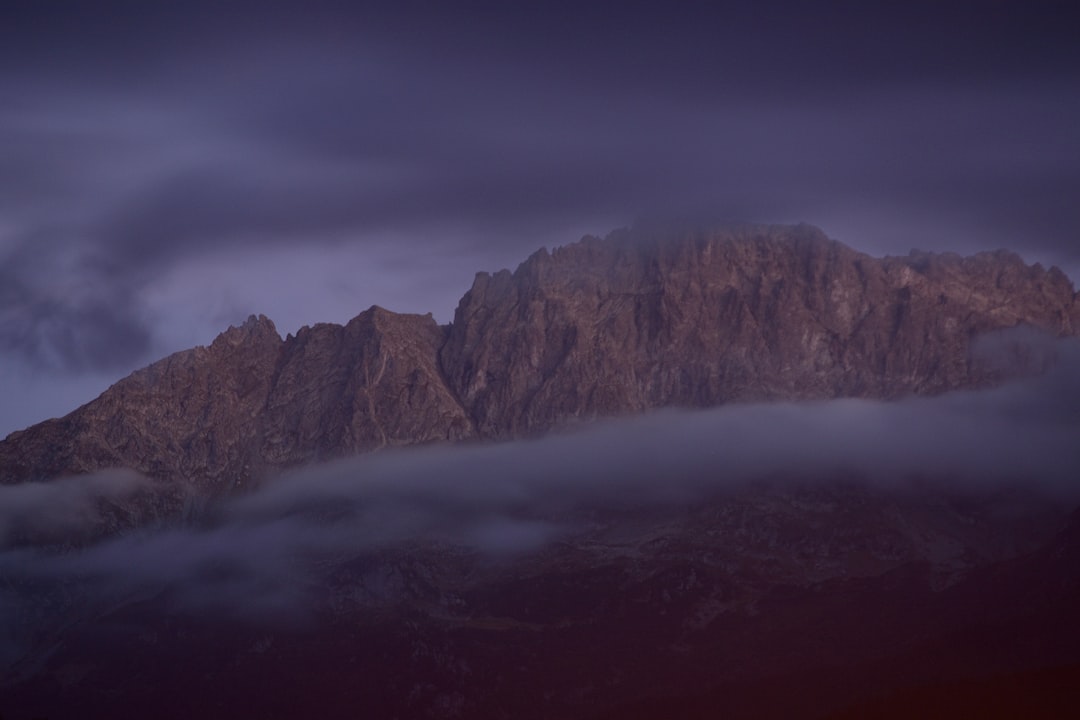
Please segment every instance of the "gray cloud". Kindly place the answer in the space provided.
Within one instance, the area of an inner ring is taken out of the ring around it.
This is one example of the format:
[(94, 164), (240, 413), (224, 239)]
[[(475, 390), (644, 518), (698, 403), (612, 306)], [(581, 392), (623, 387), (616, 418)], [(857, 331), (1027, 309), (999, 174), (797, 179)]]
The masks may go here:
[(669, 411), (593, 425), (535, 441), (418, 449), (369, 455), (291, 471), (248, 494), (212, 507), (186, 525), (149, 524), (103, 540), (100, 531), (110, 505), (123, 505), (151, 486), (130, 473), (118, 472), (0, 489), (0, 662), (9, 668), (40, 649), (50, 630), (152, 597), (176, 613), (248, 623), (292, 626), (307, 623), (325, 600), (325, 587), (337, 567), (363, 573), (368, 593), (392, 592), (376, 557), (414, 552), (416, 547), (455, 547), (494, 562), (508, 562), (589, 530), (600, 511), (679, 508), (765, 484), (858, 483), (885, 491), (970, 493), (974, 498), (1018, 488), (1070, 507), (1080, 500), (1080, 342), (1017, 337), (1014, 333), (983, 349), (1007, 362), (1020, 344), (1055, 361), (1049, 373), (994, 389), (888, 403), (856, 400), (729, 406), (707, 411)]
[[(0, 573), (9, 581), (2, 602), (17, 603), (42, 583), (78, 581), (86, 608), (165, 592), (178, 611), (270, 619), (302, 617), (328, 568), (383, 550), (437, 542), (508, 560), (588, 529), (583, 508), (676, 507), (761, 483), (859, 482), (890, 491), (929, 487), (978, 495), (1019, 487), (1068, 506), (1080, 501), (1080, 342), (1045, 342), (1035, 349), (1056, 357), (1051, 372), (994, 389), (888, 403), (858, 400), (729, 406), (707, 411), (667, 411), (599, 424), (534, 441), (419, 449), (362, 456), (291, 471), (246, 495), (209, 509), (194, 525), (151, 528), (60, 553), (47, 547), (19, 547), (0, 552)], [(129, 475), (107, 475), (0, 489), (0, 529), (22, 522), (46, 523), (53, 538), (64, 525), (81, 533), (91, 521), (91, 499), (128, 494), (140, 484)], [(993, 351), (1006, 357), (1021, 338), (1007, 336)]]
[(111, 470), (83, 477), (68, 478), (47, 482), (0, 486), (0, 549), (29, 542), (40, 544), (83, 540), (100, 528), (102, 505), (130, 500), (138, 492), (150, 489), (153, 484), (135, 473), (127, 470)]
[[(1080, 267), (1077, 206), (1080, 103), (1075, 94), (1080, 52), (1054, 14), (1057, 4), (909, 3), (893, 9), (854, 4), (825, 12), (793, 2), (746, 10), (703, 4), (676, 11), (653, 3), (546, 5), (542, 11), (320, 3), (300, 14), (261, 5), (254, 15), (196, 3), (182, 10), (73, 3), (65, 15), (17, 3), (0, 24), (0, 95), (0, 180), (0, 353), (52, 373), (123, 373), (181, 345), (181, 334), (149, 299), (163, 282), (197, 284), (201, 270), (213, 266), (230, 303), (193, 319), (207, 342), (225, 316), (264, 312), (278, 275), (254, 276), (243, 256), (286, 257), (294, 250), (325, 256), (345, 245), (367, 250), (366, 269), (385, 267), (387, 235), (418, 257), (468, 256), (487, 271), (526, 256), (541, 244), (561, 244), (654, 214), (690, 215), (732, 221), (811, 222), (861, 250), (904, 253), (912, 247), (966, 251), (1007, 246), (1075, 273)], [(397, 266), (415, 309), (449, 317), (448, 299), (466, 290), (458, 274), (433, 279), (421, 262)], [(169, 298), (176, 305), (201, 307), (194, 292)], [(325, 319), (348, 315), (348, 307), (326, 304)], [(350, 268), (339, 268), (331, 282), (348, 281)]]

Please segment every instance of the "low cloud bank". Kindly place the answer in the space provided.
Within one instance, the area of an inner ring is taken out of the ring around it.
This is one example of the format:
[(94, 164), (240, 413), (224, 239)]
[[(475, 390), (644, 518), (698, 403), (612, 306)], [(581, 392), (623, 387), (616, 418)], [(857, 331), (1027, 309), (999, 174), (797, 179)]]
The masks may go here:
[(152, 483), (134, 472), (126, 470), (111, 470), (87, 476), (66, 478), (53, 481), (0, 486), (0, 548), (26, 541), (47, 542), (60, 542), (77, 540), (94, 531), (101, 521), (103, 504), (122, 503), (141, 491), (150, 489)]
[(1049, 372), (995, 389), (889, 403), (855, 400), (729, 406), (707, 411), (667, 411), (599, 424), (534, 441), (429, 448), (362, 456), (292, 471), (249, 494), (213, 509), (197, 526), (141, 530), (66, 552), (11, 546), (11, 538), (25, 527), (77, 533), (93, 522), (99, 500), (126, 497), (145, 482), (128, 473), (110, 473), (49, 483), (0, 488), (0, 544), (0, 573), (8, 582), (0, 592), (0, 606), (16, 606), (49, 583), (79, 580), (87, 604), (164, 592), (178, 610), (222, 610), (243, 617), (290, 612), (302, 606), (324, 570), (377, 549), (423, 541), (444, 542), (501, 558), (534, 551), (579, 529), (573, 510), (583, 505), (626, 507), (689, 502), (758, 480), (859, 479), (879, 486), (903, 488), (910, 481), (940, 483), (951, 490), (976, 492), (1018, 485), (1049, 494), (1064, 503), (1080, 502), (1080, 342), (1060, 341), (1051, 346), (1056, 360)]

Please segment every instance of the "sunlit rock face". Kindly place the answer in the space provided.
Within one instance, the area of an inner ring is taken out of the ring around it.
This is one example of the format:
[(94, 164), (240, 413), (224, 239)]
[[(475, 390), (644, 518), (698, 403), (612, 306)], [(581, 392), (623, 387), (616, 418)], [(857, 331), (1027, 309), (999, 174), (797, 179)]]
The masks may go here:
[(428, 316), (400, 315), (373, 307), (343, 326), (323, 323), (282, 340), (270, 319), (252, 316), (243, 326), (230, 328), (210, 345), (175, 354), (121, 380), (99, 398), (62, 419), (46, 422), (10, 436), (0, 448), (0, 471), (7, 482), (50, 477), (116, 466), (132, 468), (155, 477), (187, 480), (199, 488), (218, 491), (240, 486), (277, 468), (397, 445), (460, 439), (471, 435), (470, 422), (441, 379), (435, 356), (446, 332)]
[(252, 316), (243, 326), (229, 328), (210, 345), (176, 353), (128, 376), (91, 402), (59, 420), (50, 420), (9, 436), (0, 450), (0, 464), (5, 482), (42, 479), (61, 474), (82, 473), (113, 466), (127, 467), (155, 477), (191, 479), (203, 483), (231, 482), (247, 475), (259, 460), (253, 455), (257, 426), (253, 421), (263, 411), (283, 343), (270, 319)]
[[(1006, 678), (1063, 667), (1075, 688), (1080, 632), (1080, 516), (1075, 508), (1076, 342), (1043, 342), (1080, 329), (1077, 298), (1068, 279), (1005, 252), (873, 259), (801, 225), (658, 234), (641, 227), (535, 254), (515, 271), (478, 275), (450, 325), (372, 307), (344, 325), (320, 324), (283, 338), (263, 315), (133, 374), (70, 415), (15, 433), (0, 444), (0, 617), (0, 710), (12, 716), (153, 717), (356, 717), (513, 718), (825, 717), (854, 703), (946, 678)], [(890, 399), (986, 386), (1054, 362), (1042, 377), (983, 392), (895, 403), (749, 404), (754, 401), (842, 398)], [(321, 461), (404, 446), (528, 437), (528, 441), (476, 444)], [(530, 439), (568, 424), (619, 416), (623, 419)], [(709, 412), (644, 411), (728, 405)]]
[(20, 482), (119, 466), (215, 492), (241, 486), (284, 467), (400, 445), (534, 435), (567, 423), (672, 406), (707, 407), (734, 401), (852, 397), (890, 398), (987, 385), (1000, 376), (999, 364), (972, 354), (973, 342), (991, 331), (1023, 325), (1054, 335), (1074, 335), (1080, 327), (1080, 307), (1071, 283), (1059, 270), (1026, 265), (1017, 255), (1001, 251), (968, 257), (913, 252), (908, 257), (871, 258), (802, 225), (747, 227), (674, 233), (640, 227), (534, 254), (513, 272), (480, 273), (461, 301), (451, 326), (439, 327), (430, 316), (401, 315), (374, 306), (345, 325), (319, 324), (282, 340), (270, 319), (255, 316), (219, 336), (211, 345), (177, 353), (129, 376), (69, 416), (14, 433), (0, 444), (0, 482)]
[(534, 254), (513, 273), (480, 274), (460, 304), (441, 355), (448, 380), (484, 436), (503, 437), (541, 431), (571, 419), (630, 413), (663, 406), (707, 407), (731, 401), (852, 397), (891, 398), (982, 385), (994, 379), (994, 365), (971, 356), (972, 339), (989, 331), (1024, 324), (1058, 335), (1073, 334), (1080, 325), (1080, 311), (1070, 281), (1059, 271), (1026, 266), (1014, 253), (985, 253), (971, 257), (918, 253), (902, 258), (875, 259), (830, 240), (814, 227), (758, 227), (674, 235), (629, 230)]
[(435, 357), (446, 333), (430, 316), (402, 315), (374, 307), (342, 326), (325, 324), (305, 329), (285, 342), (273, 385), (259, 419), (263, 428), (261, 458), (273, 467), (395, 446), (461, 439), (472, 435), (469, 419), (443, 381)]

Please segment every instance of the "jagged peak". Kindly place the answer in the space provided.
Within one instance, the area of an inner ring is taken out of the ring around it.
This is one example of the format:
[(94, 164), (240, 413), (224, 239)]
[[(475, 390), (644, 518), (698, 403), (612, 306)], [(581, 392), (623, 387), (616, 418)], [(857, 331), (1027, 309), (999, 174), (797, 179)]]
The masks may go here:
[(1011, 250), (1005, 249), (985, 250), (965, 255), (949, 251), (937, 252), (918, 249), (911, 249), (907, 255), (901, 256), (886, 255), (883, 259), (887, 262), (897, 262), (924, 275), (938, 273), (947, 268), (963, 268), (996, 275), (1003, 273), (1016, 273), (1025, 274), (1031, 277), (1044, 277), (1053, 285), (1070, 288), (1070, 292), (1075, 292), (1075, 287), (1071, 278), (1056, 265), (1048, 267), (1039, 262), (1029, 263), (1019, 254)]
[(377, 305), (373, 305), (353, 318), (345, 326), (346, 330), (359, 328), (372, 332), (380, 334), (405, 332), (410, 333), (416, 332), (419, 327), (426, 327), (437, 328), (438, 324), (431, 313), (422, 314), (393, 312)]
[(241, 327), (241, 329), (250, 331), (259, 328), (267, 328), (276, 333), (276, 328), (273, 322), (265, 314), (250, 314)]
[[(811, 224), (722, 226), (674, 229), (625, 228), (533, 254), (516, 271), (480, 272), (459, 304), (451, 326), (439, 326), (431, 315), (400, 314), (374, 304), (344, 325), (324, 323), (302, 328), (283, 342), (270, 318), (258, 314), (218, 335), (213, 344), (172, 355), (118, 383), (120, 390), (79, 417), (99, 418), (105, 407), (117, 417), (143, 418), (152, 385), (184, 395), (194, 367), (210, 383), (200, 392), (210, 408), (222, 386), (254, 405), (226, 418), (237, 406), (222, 403), (222, 428), (251, 428), (260, 393), (292, 359), (296, 370), (320, 366), (328, 379), (369, 380), (346, 363), (374, 349), (383, 359), (395, 357), (394, 371), (420, 366), (425, 383), (405, 379), (406, 394), (417, 393), (412, 405), (393, 399), (385, 408), (425, 408), (424, 391), (447, 401), (439, 417), (452, 418), (444, 428), (433, 415), (424, 439), (462, 437), (474, 431), (488, 437), (509, 437), (548, 429), (569, 418), (596, 417), (671, 405), (704, 406), (734, 400), (853, 396), (890, 398), (977, 385), (987, 379), (968, 370), (966, 337), (1022, 321), (1058, 334), (1074, 334), (1080, 326), (1080, 302), (1061, 271), (1025, 265), (1014, 252), (991, 252), (968, 257), (920, 252), (878, 261), (831, 238)], [(108, 454), (77, 458), (76, 469), (116, 459)], [(201, 432), (212, 424), (194, 408), (186, 419)], [(321, 387), (324, 378), (295, 377), (295, 388)], [(322, 407), (334, 393), (312, 399), (304, 389), (304, 407)], [(401, 442), (412, 438), (403, 418)], [(342, 434), (344, 425), (332, 425), (325, 432)], [(265, 462), (285, 462), (285, 450)], [(928, 278), (914, 264), (928, 262)], [(52, 453), (43, 441), (34, 447)]]
[(240, 326), (233, 325), (217, 336), (210, 347), (224, 345), (235, 346), (246, 343), (273, 340), (280, 343), (282, 339), (273, 322), (266, 316), (262, 314), (251, 314)]
[(353, 320), (362, 319), (360, 318), (375, 320), (387, 318), (393, 318), (400, 317), (407, 314), (398, 313), (387, 309), (381, 306), (374, 304), (354, 317)]
[(548, 250), (545, 246), (534, 252), (511, 273), (505, 269), (493, 274), (478, 272), (472, 289), (484, 291), (493, 285), (498, 287), (511, 277), (537, 279), (552, 271), (574, 273), (583, 268), (609, 265), (625, 255), (661, 258), (722, 246), (736, 248), (751, 248), (758, 252), (788, 252), (800, 255), (820, 255), (832, 252), (863, 255), (841, 242), (831, 238), (822, 229), (807, 223), (785, 225), (775, 224), (710, 225), (688, 226), (638, 224), (631, 227), (618, 228), (604, 236), (584, 235), (580, 240)]
[(817, 226), (808, 223), (786, 224), (735, 224), (683, 225), (659, 224), (640, 221), (631, 226), (618, 228), (604, 235), (585, 234), (578, 241), (550, 248), (542, 247), (533, 252), (512, 271), (505, 268), (494, 272), (477, 271), (470, 292), (484, 292), (493, 287), (501, 287), (513, 278), (534, 276), (549, 267), (577, 265), (590, 259), (599, 259), (628, 248), (645, 248), (647, 253), (687, 243), (699, 244), (725, 241), (735, 243), (790, 243), (793, 249), (802, 244), (823, 248), (834, 247), (856, 252), (844, 243), (831, 238)]

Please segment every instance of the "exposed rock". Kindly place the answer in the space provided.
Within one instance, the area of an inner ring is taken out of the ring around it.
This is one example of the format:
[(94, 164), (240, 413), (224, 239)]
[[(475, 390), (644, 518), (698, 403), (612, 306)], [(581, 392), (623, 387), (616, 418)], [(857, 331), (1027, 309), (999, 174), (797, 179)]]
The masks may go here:
[(874, 259), (829, 239), (815, 227), (752, 227), (690, 234), (675, 239), (642, 231), (622, 231), (532, 256), (513, 273), (480, 274), (459, 305), (442, 358), (449, 380), (485, 436), (503, 437), (541, 431), (568, 420), (634, 412), (664, 406), (707, 407), (730, 401), (848, 397), (894, 398), (913, 393), (927, 394), (981, 385), (993, 378), (994, 369), (971, 356), (971, 340), (987, 331), (1026, 324), (1057, 335), (1074, 334), (1080, 326), (1080, 311), (1070, 282), (1060, 271), (1028, 266), (1012, 253), (985, 253), (971, 257), (914, 253), (906, 258)]
[(319, 324), (283, 341), (268, 318), (252, 316), (242, 327), (229, 329), (210, 344), (170, 356), (120, 381), (94, 401), (68, 415), (10, 435), (0, 446), (0, 482), (10, 483), (122, 467), (219, 492), (289, 465), (393, 446), (471, 438), (503, 438), (538, 433), (564, 423), (667, 406), (705, 407), (733, 401), (846, 397), (893, 398), (983, 385), (997, 379), (996, 368), (972, 356), (972, 341), (990, 331), (1024, 324), (1060, 336), (1080, 331), (1080, 305), (1069, 280), (1058, 270), (1026, 265), (1017, 255), (1001, 251), (968, 257), (920, 253), (877, 260), (829, 239), (818, 229), (800, 225), (701, 231), (674, 236), (638, 228), (535, 253), (514, 272), (479, 273), (448, 327), (439, 327), (430, 316), (398, 315), (374, 306), (345, 325)]
[[(928, 395), (998, 382), (1002, 369), (972, 353), (975, 341), (995, 330), (1023, 325), (1051, 335), (1075, 335), (1080, 327), (1080, 304), (1067, 277), (1004, 252), (872, 259), (803, 226), (746, 228), (662, 237), (638, 228), (535, 254), (515, 271), (478, 275), (449, 326), (372, 307), (345, 325), (320, 324), (283, 339), (261, 315), (223, 333), (209, 346), (178, 353), (130, 376), (70, 415), (13, 434), (0, 445), (0, 482), (21, 482), (123, 465), (167, 482), (119, 484), (113, 494), (85, 494), (96, 505), (68, 536), (18, 520), (8, 530), (11, 567), (31, 566), (36, 558), (63, 560), (89, 542), (88, 568), (124, 555), (110, 539), (134, 526), (144, 531), (125, 546), (159, 548), (131, 563), (184, 566), (179, 574), (138, 573), (81, 577), (76, 562), (55, 579), (40, 569), (7, 579), (8, 647), (0, 653), (0, 693), (13, 713), (112, 717), (120, 713), (179, 717), (288, 716), (355, 717), (357, 706), (385, 717), (790, 717), (832, 709), (894, 689), (941, 679), (1077, 665), (1080, 517), (1031, 486), (955, 488), (947, 475), (897, 486), (863, 481), (846, 470), (767, 478), (665, 503), (625, 495), (570, 504), (514, 501), (508, 517), (556, 530), (549, 543), (518, 555), (509, 533), (481, 500), (482, 530), (506, 547), (493, 554), (456, 541), (452, 521), (397, 536), (345, 507), (297, 507), (348, 541), (323, 549), (305, 522), (287, 527), (271, 512), (266, 527), (306, 537), (295, 556), (261, 545), (270, 532), (233, 533), (225, 520), (251, 498), (233, 499), (177, 528), (177, 503), (198, 504), (290, 465), (408, 444), (525, 436), (567, 423), (667, 406), (705, 407), (735, 400)], [(287, 567), (283, 587), (216, 552), (228, 542), (261, 564)]]
[(120, 381), (95, 400), (60, 420), (51, 420), (12, 435), (0, 445), (0, 480), (7, 482), (42, 479), (112, 467), (128, 467), (154, 477), (184, 480), (217, 493), (244, 484), (275, 468), (393, 445), (464, 438), (472, 434), (469, 422), (441, 379), (435, 358), (445, 332), (428, 316), (400, 315), (373, 307), (343, 326), (323, 323), (282, 341), (270, 319), (252, 316), (242, 327), (230, 327), (209, 346), (176, 353)]
[(473, 434), (469, 420), (441, 377), (436, 353), (444, 341), (444, 332), (430, 316), (399, 315), (374, 306), (343, 326), (326, 324), (305, 328), (285, 342), (274, 382), (258, 420), (263, 429), (261, 455), (266, 464), (276, 467), (399, 445), (463, 439)]
[(176, 353), (121, 380), (96, 399), (60, 420), (51, 420), (9, 436), (0, 450), (4, 482), (53, 478), (58, 475), (82, 473), (114, 466), (131, 468), (154, 477), (187, 479), (208, 484), (238, 481), (250, 472), (254, 457), (256, 426), (252, 421), (265, 405), (282, 343), (273, 323), (264, 316), (251, 316), (243, 326), (229, 328), (210, 345)]

